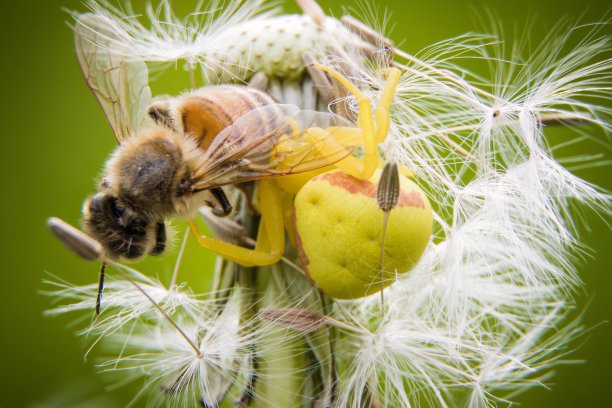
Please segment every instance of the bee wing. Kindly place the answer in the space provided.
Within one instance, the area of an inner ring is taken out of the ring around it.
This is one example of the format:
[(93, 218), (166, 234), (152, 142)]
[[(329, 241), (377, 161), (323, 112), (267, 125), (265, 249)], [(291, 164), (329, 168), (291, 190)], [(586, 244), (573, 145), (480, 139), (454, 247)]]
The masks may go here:
[(217, 135), (201, 160), (200, 165), (193, 175), (193, 186), (196, 191), (268, 177), (296, 174), (324, 167), (343, 159), (354, 151), (354, 146), (348, 146), (340, 142), (342, 131), (340, 127), (355, 127), (352, 123), (336, 115), (320, 112), (300, 110), (297, 106), (291, 105), (274, 104), (249, 111)]
[(139, 129), (146, 117), (146, 111), (151, 101), (151, 93), (148, 83), (148, 72), (144, 61), (130, 60), (127, 56), (127, 50), (120, 46), (116, 36), (108, 27), (109, 23), (104, 18), (91, 14), (83, 14), (77, 20), (74, 31), (76, 55), (86, 82), (96, 98), (104, 113), (119, 144), (131, 133)]

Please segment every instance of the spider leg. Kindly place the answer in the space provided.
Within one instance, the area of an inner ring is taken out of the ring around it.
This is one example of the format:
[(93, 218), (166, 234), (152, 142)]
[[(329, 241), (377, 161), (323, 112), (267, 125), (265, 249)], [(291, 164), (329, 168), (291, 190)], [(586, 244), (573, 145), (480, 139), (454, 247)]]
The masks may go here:
[(279, 261), (283, 255), (285, 242), (283, 213), (282, 211), (280, 191), (273, 181), (262, 179), (259, 183), (259, 198), (261, 218), (255, 248), (251, 249), (232, 244), (219, 239), (207, 236), (201, 233), (196, 223), (191, 219), (188, 224), (199, 245), (214, 252), (224, 258), (247, 267), (270, 265)]
[[(363, 179), (369, 179), (373, 174), (378, 165), (378, 153), (377, 144), (383, 142), (387, 135), (390, 123), (389, 108), (393, 98), (400, 76), (400, 71), (396, 68), (390, 68), (385, 70), (387, 77), (387, 81), (381, 95), (380, 101), (374, 113), (368, 97), (362, 92), (344, 76), (332, 68), (318, 64), (314, 64), (316, 68), (327, 73), (335, 79), (353, 95), (357, 98), (359, 110), (357, 118), (357, 123), (362, 135), (362, 141), (364, 148), (364, 154), (363, 163), (356, 174), (353, 162), (348, 166), (354, 169), (347, 172), (355, 177)], [(351, 158), (347, 158), (338, 163), (336, 166), (342, 169), (342, 162), (349, 163)], [(354, 131), (345, 130), (339, 134), (349, 136), (349, 133)]]

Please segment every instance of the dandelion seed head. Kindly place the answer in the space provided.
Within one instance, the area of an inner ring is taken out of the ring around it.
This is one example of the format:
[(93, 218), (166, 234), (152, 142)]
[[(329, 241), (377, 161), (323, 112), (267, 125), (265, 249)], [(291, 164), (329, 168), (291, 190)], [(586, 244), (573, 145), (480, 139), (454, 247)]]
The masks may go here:
[(253, 1), (233, 0), (226, 4), (215, 0), (208, 2), (205, 9), (202, 2), (198, 3), (194, 11), (184, 18), (179, 18), (173, 11), (169, 0), (161, 0), (155, 8), (151, 2), (146, 4), (146, 15), (147, 23), (133, 10), (131, 2), (127, 1), (120, 7), (116, 7), (106, 0), (88, 0), (86, 4), (90, 11), (107, 22), (107, 28), (112, 35), (111, 44), (113, 50), (127, 50), (127, 57), (150, 62), (169, 62), (184, 60), (191, 64), (195, 63), (203, 52), (223, 34), (224, 29), (252, 19), (264, 18), (277, 12), (274, 8), (267, 8), (262, 0)]
[(375, 387), (382, 404), (389, 406), (419, 406), (419, 399), (426, 399), (433, 405), (445, 406), (444, 389), (455, 384), (460, 384), (471, 378), (468, 360), (475, 350), (471, 350), (468, 343), (439, 327), (432, 322), (421, 319), (418, 315), (409, 313), (398, 314), (394, 313), (369, 334), (347, 337), (341, 337), (338, 344), (342, 357), (346, 359), (347, 368), (340, 384), (339, 400), (342, 406), (360, 406), (363, 392), (368, 392), (368, 387)]
[[(548, 369), (562, 358), (564, 347), (579, 333), (576, 322), (555, 333), (553, 328), (563, 324), (573, 291), (582, 285), (575, 266), (583, 251), (570, 208), (578, 204), (595, 212), (610, 213), (610, 198), (604, 192), (568, 172), (553, 157), (544, 133), (543, 123), (556, 115), (587, 120), (597, 125), (610, 113), (596, 102), (610, 100), (610, 91), (602, 84), (609, 81), (609, 59), (601, 61), (600, 54), (610, 51), (606, 41), (592, 34), (582, 41), (590, 55), (571, 49), (572, 63), (568, 63), (560, 47), (546, 47), (519, 66), (522, 80), (500, 76), (492, 94), (473, 87), (456, 61), (471, 54), (491, 61), (494, 66), (503, 67), (512, 64), (488, 52), (497, 42), (486, 36), (463, 37), (440, 43), (407, 62), (392, 109), (392, 124), (388, 141), (380, 147), (384, 155), (416, 172), (415, 181), (430, 193), (436, 212), (436, 236), (417, 266), (385, 292), (390, 307), (382, 318), (375, 295), (350, 305), (352, 312), (340, 319), (360, 327), (379, 326), (371, 336), (342, 339), (349, 367), (343, 382), (342, 401), (348, 406), (358, 406), (362, 393), (384, 380), (379, 394), (401, 406), (417, 405), (420, 397), (437, 406), (454, 406), (452, 388), (463, 383), (472, 389), (469, 406), (489, 406), (498, 400), (499, 390), (519, 392), (541, 383)], [(418, 364), (422, 356), (408, 354), (405, 346), (412, 342), (420, 354), (439, 346), (442, 351), (431, 358), (432, 366)], [(563, 72), (558, 81), (544, 81), (558, 65)], [(373, 74), (363, 71), (367, 82), (380, 84)], [(386, 336), (385, 325), (393, 325), (393, 336)], [(418, 333), (434, 336), (425, 342)], [(580, 68), (580, 75), (568, 74)], [(412, 364), (402, 365), (404, 359)]]
[[(244, 360), (248, 354), (253, 337), (241, 331), (238, 296), (229, 299), (224, 310), (219, 309), (217, 302), (199, 300), (181, 287), (174, 287), (170, 290), (158, 286), (139, 284), (173, 318), (182, 329), (183, 333), (177, 331), (129, 281), (110, 282), (105, 295), (105, 311), (83, 333), (93, 338), (93, 347), (97, 345), (105, 355), (115, 356), (101, 361), (98, 365), (102, 371), (121, 373), (124, 382), (145, 377), (145, 390), (153, 395), (153, 405), (159, 405), (166, 401), (172, 406), (182, 406), (203, 399), (214, 406), (235, 380), (244, 375)], [(77, 292), (91, 296), (92, 284), (82, 287), (62, 287), (61, 296), (74, 298)], [(82, 310), (84, 299), (75, 304), (55, 309), (50, 313), (56, 314)], [(184, 334), (198, 346), (198, 352), (187, 342)], [(92, 310), (89, 304), (87, 310)]]
[[(111, 275), (107, 280), (103, 297), (103, 312), (83, 334), (109, 335), (122, 328), (129, 323), (143, 319), (161, 318), (154, 305), (128, 280), (115, 278)], [(131, 273), (133, 278), (154, 301), (168, 311), (171, 315), (179, 312), (195, 320), (206, 317), (212, 313), (210, 303), (197, 297), (184, 286), (174, 286), (168, 289), (160, 282), (150, 278), (131, 268), (126, 267)], [(69, 303), (47, 311), (47, 315), (57, 315), (73, 312), (93, 310), (95, 303), (95, 295), (98, 289), (97, 284), (92, 284), (79, 286), (57, 279), (46, 281), (56, 289), (44, 292), (57, 300)]]
[[(111, 47), (116, 52), (124, 52), (126, 57), (163, 66), (180, 61), (185, 61), (189, 70), (199, 66), (206, 82), (210, 84), (247, 81), (254, 73), (262, 72), (271, 77), (281, 77), (296, 80), (304, 73), (303, 55), (307, 52), (326, 54), (331, 46), (350, 51), (350, 45), (362, 42), (337, 20), (328, 16), (322, 23), (323, 29), (308, 16), (300, 15), (277, 15), (279, 10), (262, 0), (251, 1), (233, 0), (226, 4), (216, 1), (209, 2), (205, 9), (200, 2), (196, 10), (184, 18), (177, 17), (172, 10), (169, 0), (162, 0), (155, 9), (150, 2), (146, 8), (147, 25), (133, 10), (130, 2), (125, 2), (123, 8), (117, 8), (105, 0), (88, 0), (87, 5), (90, 10), (105, 21), (111, 37), (109, 45), (96, 44)], [(100, 37), (108, 42), (109, 34)]]
[(210, 47), (198, 57), (205, 77), (209, 83), (224, 83), (238, 78), (249, 79), (253, 73), (262, 72), (269, 77), (280, 77), (292, 80), (299, 79), (305, 70), (303, 57), (306, 52), (322, 54), (332, 47), (346, 48), (359, 40), (332, 17), (324, 20), (325, 30), (320, 29), (318, 25), (307, 16), (299, 15), (282, 15), (255, 21), (249, 21), (229, 28), (223, 33), (224, 41), (219, 41), (218, 46)]
[[(599, 24), (589, 28), (575, 47), (566, 46), (582, 29), (561, 26), (526, 57), (517, 47), (507, 56), (502, 40), (490, 35), (468, 34), (437, 43), (414, 56), (392, 48), (401, 76), (390, 110), (391, 122), (388, 139), (379, 146), (381, 156), (415, 172), (414, 181), (427, 193), (435, 212), (434, 237), (417, 265), (408, 273), (399, 270), (396, 281), (385, 292), (385, 308), (381, 307), (379, 294), (345, 302), (323, 297), (305, 277), (275, 265), (257, 270), (257, 301), (245, 307), (238, 287), (228, 299), (195, 296), (185, 287), (168, 287), (129, 268), (119, 266), (128, 276), (109, 282), (104, 298), (105, 311), (84, 332), (113, 356), (101, 365), (104, 370), (125, 373), (129, 379), (145, 378), (148, 390), (158, 390), (153, 404), (192, 405), (200, 399), (214, 407), (232, 389), (245, 390), (254, 372), (261, 383), (278, 381), (279, 376), (304, 376), (306, 383), (338, 362), (337, 406), (358, 407), (374, 401), (384, 406), (453, 406), (466, 402), (471, 407), (490, 407), (546, 380), (550, 368), (565, 359), (568, 345), (581, 334), (580, 320), (568, 321), (574, 293), (582, 286), (576, 265), (586, 251), (578, 239), (581, 221), (575, 209), (609, 214), (610, 195), (572, 174), (557, 161), (545, 133), (548, 124), (578, 121), (609, 131), (610, 69), (609, 38), (602, 35)], [(160, 65), (183, 60), (193, 69), (198, 67), (209, 84), (243, 81), (258, 71), (270, 76), (268, 92), (278, 100), (308, 109), (324, 110), (305, 71), (303, 55), (311, 52), (315, 59), (344, 73), (376, 105), (386, 81), (384, 70), (392, 58), (382, 32), (388, 23), (376, 27), (381, 30), (380, 44), (372, 44), (330, 17), (320, 27), (306, 16), (284, 16), (260, 2), (231, 1), (223, 11), (217, 1), (182, 20), (173, 14), (168, 0), (147, 9), (147, 26), (128, 7), (117, 9), (105, 1), (89, 1), (90, 10), (107, 20), (113, 49), (129, 51), (129, 57)], [(69, 303), (56, 308), (49, 314), (92, 311), (96, 285), (76, 286), (55, 280), (53, 296)], [(254, 349), (262, 367), (278, 355), (302, 358), (307, 347), (311, 364), (291, 373), (284, 367), (257, 371), (253, 358)], [(461, 65), (465, 57), (491, 65), (490, 76), (476, 76)], [(354, 118), (359, 109), (356, 98), (342, 90), (334, 102), (347, 108), (346, 116)], [(338, 333), (332, 344), (319, 341), (333, 331)]]

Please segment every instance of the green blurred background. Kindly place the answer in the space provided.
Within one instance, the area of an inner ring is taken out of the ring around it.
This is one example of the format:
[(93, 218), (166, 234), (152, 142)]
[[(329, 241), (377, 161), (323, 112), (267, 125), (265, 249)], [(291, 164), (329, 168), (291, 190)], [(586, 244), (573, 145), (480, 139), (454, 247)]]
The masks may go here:
[[(46, 230), (45, 218), (54, 215), (78, 225), (81, 201), (94, 189), (94, 179), (115, 142), (102, 113), (84, 84), (72, 48), (72, 32), (66, 24), (68, 17), (62, 8), (85, 10), (79, 1), (48, 0), (37, 2), (3, 2), (0, 40), (2, 44), (2, 105), (0, 109), (5, 123), (2, 158), (2, 220), (1, 329), (0, 407), (115, 407), (124, 406), (137, 389), (137, 385), (108, 391), (108, 377), (97, 374), (92, 357), (84, 361), (84, 342), (73, 335), (75, 324), (68, 318), (46, 318), (41, 314), (51, 306), (50, 300), (39, 294), (46, 271), (77, 283), (95, 282), (98, 265), (78, 260), (59, 245)], [(528, 16), (535, 17), (532, 39), (537, 40), (560, 18), (567, 17), (585, 22), (601, 21), (609, 10), (609, 1), (530, 0), (465, 2), (449, 0), (430, 2), (387, 0), (383, 2), (393, 14), (395, 41), (403, 41), (404, 50), (415, 52), (433, 42), (480, 28), (477, 22), (489, 10), (499, 17), (504, 27), (520, 33)], [(612, 374), (612, 326), (605, 323), (595, 327), (571, 358), (586, 362), (559, 367), (550, 384), (553, 390), (537, 389), (521, 395), (517, 400), (528, 407), (608, 406)], [(602, 220), (591, 217), (591, 230), (582, 229), (586, 242), (593, 250), (593, 256), (580, 267), (587, 291), (575, 295), (581, 310), (588, 306), (583, 322), (590, 328), (612, 318), (612, 287), (610, 233)], [(198, 290), (207, 286), (199, 276), (212, 268), (212, 258), (190, 243), (184, 275)], [(166, 279), (170, 275), (175, 251), (162, 258), (139, 263), (139, 268)], [(577, 175), (608, 189), (612, 187), (609, 167), (582, 169)], [(581, 146), (581, 151), (610, 153), (599, 144), (586, 144)], [(339, 16), (342, 2), (321, 2)], [(177, 93), (189, 85), (184, 81), (162, 90)], [(189, 2), (176, 1), (179, 10), (189, 10)], [(564, 138), (563, 130), (553, 130), (553, 137)], [(287, 9), (294, 12), (297, 8), (287, 0)], [(166, 84), (152, 90), (158, 93)]]

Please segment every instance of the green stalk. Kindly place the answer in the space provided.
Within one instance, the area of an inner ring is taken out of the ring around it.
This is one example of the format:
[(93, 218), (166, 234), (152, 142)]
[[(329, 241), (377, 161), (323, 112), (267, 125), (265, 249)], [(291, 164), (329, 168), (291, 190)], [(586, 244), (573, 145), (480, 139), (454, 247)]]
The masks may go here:
[[(308, 348), (301, 333), (265, 322), (260, 321), (258, 330), (262, 331), (261, 341), (257, 353), (257, 380), (254, 386), (254, 394), (250, 406), (254, 408), (283, 407), (307, 407), (314, 396), (305, 392), (312, 387), (308, 383), (308, 360), (307, 356)], [(287, 294), (284, 274), (291, 272), (281, 265), (277, 264), (264, 268), (258, 268), (257, 275), (257, 306), (259, 310), (268, 307), (280, 307), (279, 303), (285, 303)]]

